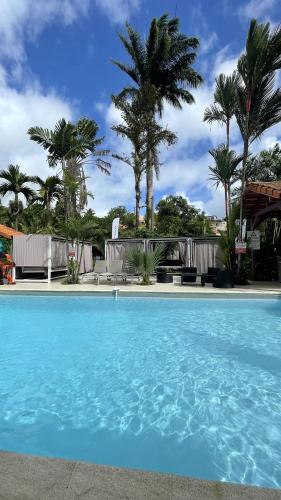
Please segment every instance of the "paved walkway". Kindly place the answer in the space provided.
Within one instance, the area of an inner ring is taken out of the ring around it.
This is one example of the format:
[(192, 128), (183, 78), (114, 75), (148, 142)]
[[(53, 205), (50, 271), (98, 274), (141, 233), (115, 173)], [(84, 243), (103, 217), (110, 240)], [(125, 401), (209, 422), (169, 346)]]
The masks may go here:
[(0, 286), (0, 292), (37, 292), (84, 293), (97, 293), (101, 292), (109, 294), (112, 293), (113, 288), (116, 287), (120, 289), (121, 294), (140, 294), (144, 293), (159, 294), (219, 294), (253, 294), (257, 295), (262, 294), (272, 295), (281, 294), (281, 283), (277, 282), (254, 282), (246, 286), (235, 287), (234, 289), (221, 289), (215, 288), (210, 285), (203, 287), (198, 283), (189, 285), (182, 286), (178, 283), (168, 284), (160, 284), (156, 283), (150, 286), (143, 286), (137, 283), (132, 283), (122, 284), (118, 283), (115, 285), (111, 282), (98, 285), (95, 283), (89, 283), (74, 285), (66, 285), (54, 280), (51, 284), (45, 283), (18, 282), (15, 286), (7, 285)]
[(245, 487), (223, 483), (197, 480), (178, 476), (107, 467), (98, 465), (38, 457), (19, 455), (12, 453), (0, 452), (0, 500), (132, 500), (281, 500), (281, 491), (258, 488)]

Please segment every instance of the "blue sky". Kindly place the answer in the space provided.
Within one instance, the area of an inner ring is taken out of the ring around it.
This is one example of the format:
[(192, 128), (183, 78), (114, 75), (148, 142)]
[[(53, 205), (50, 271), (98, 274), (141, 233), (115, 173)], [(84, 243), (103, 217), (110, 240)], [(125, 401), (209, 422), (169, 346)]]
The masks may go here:
[[(205, 107), (211, 103), (215, 77), (221, 72), (229, 73), (235, 68), (237, 59), (243, 49), (250, 18), (254, 15), (261, 21), (268, 20), (274, 23), (280, 22), (281, 12), (280, 0), (251, 0), (247, 1), (219, 0), (205, 0), (189, 2), (183, 0), (2, 0), (0, 24), (0, 131), (1, 137), (0, 160), (2, 169), (11, 162), (18, 162), (26, 172), (44, 177), (51, 173), (40, 147), (28, 140), (26, 131), (30, 125), (39, 125), (52, 128), (57, 120), (63, 116), (67, 119), (75, 120), (82, 115), (94, 118), (98, 123), (106, 145), (116, 152), (128, 151), (128, 145), (115, 137), (110, 127), (121, 119), (110, 101), (110, 94), (119, 92), (129, 79), (112, 64), (111, 59), (126, 60), (126, 55), (116, 33), (122, 29), (127, 18), (144, 37), (152, 18), (165, 12), (181, 17), (181, 31), (200, 38), (201, 46), (196, 64), (205, 81), (203, 86), (194, 92), (196, 104), (183, 107), (183, 111), (175, 111), (170, 106), (165, 107), (163, 123), (178, 134), (178, 144), (161, 152), (163, 164), (159, 181), (155, 185), (156, 201), (167, 194), (182, 194), (197, 206), (212, 214), (222, 215), (223, 211), (223, 196), (221, 190), (215, 191), (208, 179), (208, 167), (211, 163), (207, 150), (224, 141), (224, 131), (216, 126), (211, 128), (201, 121)], [(132, 210), (134, 202), (134, 187), (132, 174), (126, 166), (112, 161), (112, 174), (109, 178), (92, 169), (88, 170), (90, 190), (94, 193), (95, 199), (90, 201), (90, 206), (99, 214), (103, 214), (112, 206), (125, 205)], [(261, 142), (253, 146), (253, 151), (273, 145), (281, 135), (281, 127), (276, 127), (265, 134)], [(241, 151), (241, 138), (234, 122), (232, 128), (232, 147)]]

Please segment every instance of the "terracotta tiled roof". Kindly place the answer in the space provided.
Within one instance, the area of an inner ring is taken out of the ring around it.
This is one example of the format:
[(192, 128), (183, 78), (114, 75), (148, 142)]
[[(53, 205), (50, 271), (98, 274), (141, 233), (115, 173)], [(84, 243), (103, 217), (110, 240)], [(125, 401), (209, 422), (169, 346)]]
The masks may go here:
[(281, 199), (281, 181), (276, 181), (266, 182), (258, 181), (256, 182), (251, 182), (247, 183), (247, 188), (249, 191), (262, 194), (272, 198)]
[(0, 225), (0, 237), (3, 237), (7, 239), (11, 239), (14, 236), (23, 236), (23, 233), (14, 229), (1, 224)]

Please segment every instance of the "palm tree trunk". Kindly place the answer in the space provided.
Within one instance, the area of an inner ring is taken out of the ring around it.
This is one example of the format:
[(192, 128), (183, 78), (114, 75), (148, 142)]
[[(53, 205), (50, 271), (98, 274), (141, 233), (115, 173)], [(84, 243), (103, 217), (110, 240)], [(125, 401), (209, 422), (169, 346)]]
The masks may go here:
[(229, 118), (227, 118), (226, 123), (226, 145), (228, 150), (229, 150), (230, 144), (230, 122)]
[(230, 270), (230, 240), (229, 221), (229, 217), (228, 208), (229, 204), (228, 199), (228, 192), (227, 185), (225, 182), (224, 186), (225, 196), (225, 210), (227, 229), (227, 233), (228, 251), (228, 264)]
[[(239, 238), (241, 242), (242, 240), (242, 233), (243, 227), (242, 229), (243, 217), (243, 202), (244, 194), (246, 179), (246, 167), (248, 156), (249, 149), (249, 145), (248, 134), (246, 134), (244, 138), (243, 163), (242, 166), (241, 191), (240, 200), (240, 206), (239, 225), (240, 223), (239, 232)], [(240, 273), (241, 267), (241, 254), (238, 254), (238, 274)], [(248, 122), (248, 118), (247, 116), (247, 120)], [(249, 112), (248, 115), (249, 117)]]
[(230, 220), (232, 208), (231, 201), (231, 185), (229, 181), (227, 188), (228, 192), (228, 217)]
[(18, 194), (16, 191), (15, 196), (15, 202), (14, 200), (15, 206), (15, 229), (18, 230), (18, 222), (19, 206), (19, 201)]
[(146, 225), (148, 230), (152, 230), (152, 210), (153, 190), (153, 167), (150, 162), (148, 162), (146, 176), (146, 186), (147, 190), (146, 201)]
[(141, 198), (140, 183), (137, 179), (135, 182), (135, 201), (136, 203), (135, 208), (136, 222), (135, 220), (136, 229), (138, 229), (140, 224), (140, 206)]
[(84, 240), (81, 244), (81, 252), (79, 257), (79, 247), (80, 243), (78, 239), (77, 241), (77, 267), (75, 279), (75, 283), (77, 283), (79, 282), (80, 266), (81, 268), (82, 259), (84, 251)]
[(65, 176), (65, 166), (66, 166), (64, 158), (63, 158), (61, 162), (62, 166), (63, 182), (64, 183), (63, 187), (63, 191), (64, 211), (64, 215), (66, 231), (66, 243), (67, 263), (67, 282), (69, 282), (70, 278), (70, 273), (69, 266), (70, 262), (69, 253), (69, 245), (68, 224), (69, 215), (68, 206), (68, 195)]

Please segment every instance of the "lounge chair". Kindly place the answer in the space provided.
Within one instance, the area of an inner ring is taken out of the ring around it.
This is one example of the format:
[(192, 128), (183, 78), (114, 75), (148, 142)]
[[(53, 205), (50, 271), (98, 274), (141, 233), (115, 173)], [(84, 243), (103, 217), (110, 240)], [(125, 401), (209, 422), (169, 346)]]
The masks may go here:
[(197, 277), (197, 267), (183, 267), (182, 269), (181, 280), (181, 284), (183, 285), (191, 283), (196, 283)]
[(127, 275), (123, 270), (123, 260), (113, 260), (108, 262), (108, 270), (109, 276), (113, 278), (114, 283), (116, 283), (118, 277), (121, 277), (123, 281), (126, 281)]
[(100, 279), (102, 277), (109, 279), (110, 277), (110, 273), (107, 272), (107, 264), (105, 260), (96, 260), (92, 277), (97, 280), (97, 285), (99, 285)]

